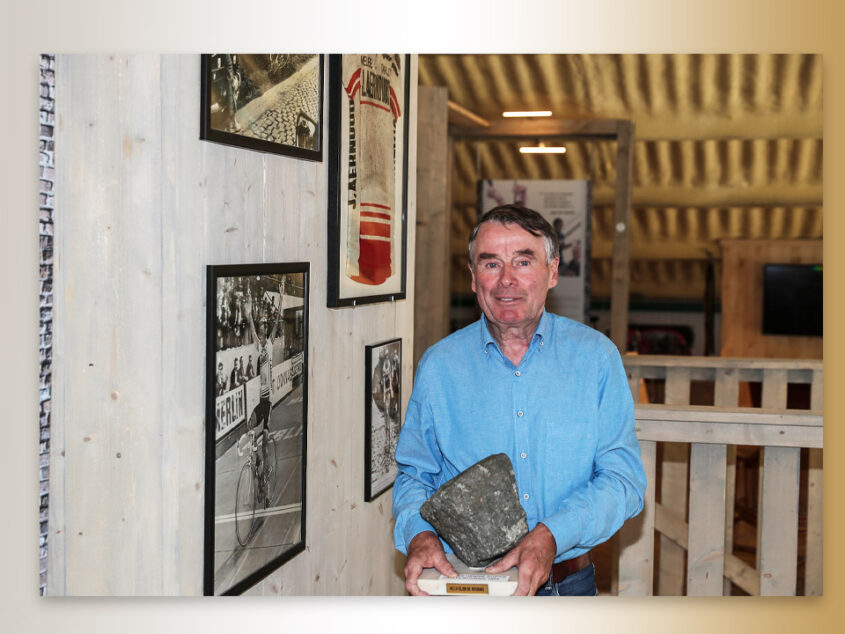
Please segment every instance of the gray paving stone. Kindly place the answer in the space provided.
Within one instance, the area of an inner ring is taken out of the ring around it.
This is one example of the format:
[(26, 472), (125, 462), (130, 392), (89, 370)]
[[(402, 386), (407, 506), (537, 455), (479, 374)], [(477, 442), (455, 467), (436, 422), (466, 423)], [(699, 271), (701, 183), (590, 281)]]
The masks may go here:
[(421, 507), (421, 515), (452, 548), (460, 560), (472, 567), (485, 567), (514, 547), (528, 532), (526, 514), (519, 501), (514, 471), (509, 458), (504, 454), (494, 454), (480, 461), (440, 487)]

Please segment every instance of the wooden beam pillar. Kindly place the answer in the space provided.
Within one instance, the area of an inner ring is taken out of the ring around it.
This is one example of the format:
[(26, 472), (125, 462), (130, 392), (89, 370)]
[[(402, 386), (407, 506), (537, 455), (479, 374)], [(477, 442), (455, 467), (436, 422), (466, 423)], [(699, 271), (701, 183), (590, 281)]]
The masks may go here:
[(425, 349), (447, 335), (449, 331), (450, 288), (449, 283), (451, 214), (450, 167), (451, 160), (450, 141), (448, 133), (448, 96), (446, 87), (420, 86), (418, 90), (418, 123), (417, 166), (417, 197), (414, 322), (413, 366), (415, 370)]
[(617, 171), (615, 192), (613, 249), (611, 293), (610, 337), (622, 354), (627, 348), (627, 338), (630, 266), (630, 220), (634, 125), (632, 121), (620, 120), (617, 124)]

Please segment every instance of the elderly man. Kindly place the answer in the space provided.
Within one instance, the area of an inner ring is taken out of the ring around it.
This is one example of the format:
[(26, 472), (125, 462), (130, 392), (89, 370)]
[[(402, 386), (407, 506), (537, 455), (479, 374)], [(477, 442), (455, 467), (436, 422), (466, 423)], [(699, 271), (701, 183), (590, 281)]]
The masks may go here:
[(610, 538), (626, 520), (641, 511), (646, 481), (633, 425), (633, 403), (618, 350), (608, 339), (590, 327), (544, 311), (545, 295), (558, 281), (558, 234), (539, 213), (516, 205), (504, 205), (485, 213), (469, 238), (469, 264), (474, 288), (483, 318), (429, 348), (421, 360), (395, 455), (399, 470), (393, 496), (396, 548), (407, 554), (406, 589), (413, 595), (423, 594), (416, 581), (424, 568), (433, 568), (450, 577), (456, 574), (433, 527), (420, 517), (420, 506), (437, 488), (479, 460), (494, 453), (507, 453), (514, 467), (520, 500), (526, 512), (530, 533), (486, 571), (493, 574), (518, 566), (517, 595), (596, 595), (596, 585), (588, 550)]

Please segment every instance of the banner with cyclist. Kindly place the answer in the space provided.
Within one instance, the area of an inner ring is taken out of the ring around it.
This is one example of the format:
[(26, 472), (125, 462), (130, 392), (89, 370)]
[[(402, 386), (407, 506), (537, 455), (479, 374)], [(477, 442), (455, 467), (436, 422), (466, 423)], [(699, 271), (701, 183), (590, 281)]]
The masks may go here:
[[(215, 438), (217, 442), (251, 416), (260, 402), (260, 394), (261, 390), (260, 377), (256, 376), (244, 383), (216, 397), (217, 424)], [(296, 380), (302, 375), (303, 363), (302, 352), (274, 366), (272, 370), (271, 393), (271, 403), (273, 407), (292, 391)]]

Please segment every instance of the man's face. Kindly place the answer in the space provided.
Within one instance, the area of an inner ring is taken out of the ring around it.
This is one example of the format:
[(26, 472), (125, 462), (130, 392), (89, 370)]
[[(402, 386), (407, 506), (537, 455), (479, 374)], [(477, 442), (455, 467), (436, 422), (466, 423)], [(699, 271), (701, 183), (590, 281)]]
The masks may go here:
[(480, 226), (474, 246), (474, 266), (470, 267), (472, 278), (472, 289), (476, 294), (480, 307), (489, 321), (500, 328), (536, 326), (543, 309), (548, 290), (556, 285), (558, 278), (558, 258), (554, 258), (550, 264), (546, 263), (545, 241), (543, 237), (534, 236), (515, 224), (504, 225), (496, 222), (488, 222)]

